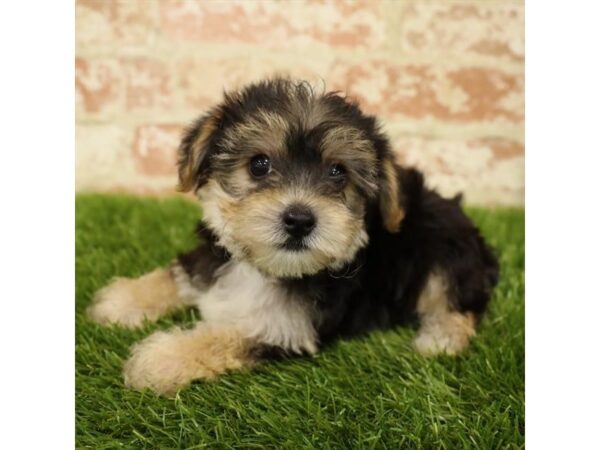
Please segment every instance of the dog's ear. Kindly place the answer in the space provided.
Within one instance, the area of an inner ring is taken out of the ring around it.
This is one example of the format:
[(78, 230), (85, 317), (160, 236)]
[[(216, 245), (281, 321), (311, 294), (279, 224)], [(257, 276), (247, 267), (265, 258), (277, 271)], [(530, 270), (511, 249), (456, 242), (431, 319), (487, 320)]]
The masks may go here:
[(178, 150), (178, 172), (179, 178), (178, 191), (186, 192), (202, 185), (207, 179), (209, 164), (208, 158), (210, 142), (213, 135), (220, 126), (222, 116), (219, 110), (214, 110), (196, 120), (184, 133), (184, 134)]
[(400, 226), (405, 215), (404, 202), (400, 177), (401, 170), (393, 161), (391, 156), (387, 155), (383, 158), (380, 169), (379, 205), (384, 228), (391, 233), (396, 233), (400, 230)]

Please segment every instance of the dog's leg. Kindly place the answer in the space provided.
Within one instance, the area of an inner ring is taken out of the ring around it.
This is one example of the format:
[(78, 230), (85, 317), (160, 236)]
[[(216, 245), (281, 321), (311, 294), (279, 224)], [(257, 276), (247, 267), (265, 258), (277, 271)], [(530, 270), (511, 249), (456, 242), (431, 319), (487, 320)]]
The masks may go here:
[(133, 279), (123, 278), (118, 278), (96, 293), (92, 304), (87, 311), (88, 317), (101, 324), (117, 324), (127, 327), (136, 327), (142, 325), (144, 320), (155, 321), (161, 317), (186, 305), (186, 299), (180, 282), (182, 268), (176, 264), (169, 268), (159, 268), (138, 278)]
[(198, 323), (195, 328), (188, 330), (175, 328), (167, 332), (156, 332), (133, 347), (131, 356), (124, 366), (124, 378), (126, 386), (138, 390), (148, 388), (162, 395), (171, 395), (194, 380), (212, 378), (226, 371), (251, 366), (256, 362), (253, 351), (256, 347), (253, 341), (246, 339), (235, 327)]
[(422, 354), (430, 356), (442, 353), (453, 355), (467, 348), (471, 337), (475, 334), (475, 316), (471, 313), (464, 313), (453, 311), (448, 296), (448, 284), (443, 274), (434, 272), (429, 277), (417, 303), (417, 310), (421, 323), (419, 331), (414, 343), (415, 348)]

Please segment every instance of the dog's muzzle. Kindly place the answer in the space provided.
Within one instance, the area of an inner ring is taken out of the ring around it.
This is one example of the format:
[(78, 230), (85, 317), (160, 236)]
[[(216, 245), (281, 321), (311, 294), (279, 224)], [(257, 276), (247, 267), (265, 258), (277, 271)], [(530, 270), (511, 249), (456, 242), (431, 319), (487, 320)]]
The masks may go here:
[(307, 248), (304, 242), (304, 238), (310, 235), (314, 229), (317, 221), (315, 215), (309, 207), (296, 204), (287, 208), (282, 215), (282, 226), (288, 236), (288, 238), (283, 246), (285, 249), (296, 251), (302, 250)]

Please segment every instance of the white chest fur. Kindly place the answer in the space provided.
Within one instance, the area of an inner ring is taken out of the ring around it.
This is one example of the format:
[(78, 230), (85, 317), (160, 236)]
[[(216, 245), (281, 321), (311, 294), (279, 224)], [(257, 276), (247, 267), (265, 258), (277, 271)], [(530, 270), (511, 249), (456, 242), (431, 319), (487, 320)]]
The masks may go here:
[(218, 280), (206, 292), (199, 292), (195, 301), (201, 312), (203, 320), (212, 323), (233, 325), (240, 329), (247, 337), (255, 339), (261, 343), (278, 346), (290, 351), (299, 353), (303, 351), (314, 353), (317, 349), (317, 337), (311, 318), (310, 306), (304, 301), (280, 286), (276, 280), (267, 278), (248, 263), (231, 261), (220, 268)]

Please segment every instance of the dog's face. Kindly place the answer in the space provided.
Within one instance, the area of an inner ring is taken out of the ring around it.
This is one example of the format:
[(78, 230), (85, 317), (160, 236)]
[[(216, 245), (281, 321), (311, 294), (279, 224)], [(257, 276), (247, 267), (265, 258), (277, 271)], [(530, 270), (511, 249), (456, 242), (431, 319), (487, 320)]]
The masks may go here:
[(247, 261), (266, 274), (278, 277), (299, 277), (316, 273), (322, 270), (336, 270), (353, 260), (358, 250), (368, 243), (365, 215), (370, 204), (377, 201), (382, 211), (383, 222), (390, 232), (397, 232), (402, 216), (396, 170), (390, 159), (387, 140), (378, 130), (374, 119), (361, 113), (357, 106), (334, 94), (316, 95), (308, 84), (277, 79), (250, 86), (241, 92), (226, 96), (223, 103), (201, 118), (187, 131), (180, 148), (180, 185), (183, 190), (195, 189), (203, 207), (203, 219), (234, 259)]

